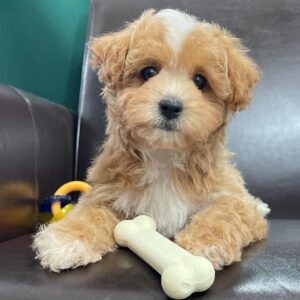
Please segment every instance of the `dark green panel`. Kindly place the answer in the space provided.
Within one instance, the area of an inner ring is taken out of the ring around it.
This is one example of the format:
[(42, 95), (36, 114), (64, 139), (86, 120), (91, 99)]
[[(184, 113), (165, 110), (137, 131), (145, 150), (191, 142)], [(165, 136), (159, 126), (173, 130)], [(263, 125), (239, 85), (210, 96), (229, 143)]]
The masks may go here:
[(89, 5), (89, 0), (0, 0), (0, 82), (11, 84), (73, 109), (77, 109), (80, 81), (82, 59), (87, 25)]

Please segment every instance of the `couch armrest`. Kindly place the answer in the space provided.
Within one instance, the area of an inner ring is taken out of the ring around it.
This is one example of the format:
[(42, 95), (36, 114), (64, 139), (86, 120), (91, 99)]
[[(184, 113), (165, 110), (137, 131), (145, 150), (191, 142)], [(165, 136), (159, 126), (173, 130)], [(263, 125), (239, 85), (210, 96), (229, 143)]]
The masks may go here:
[(65, 108), (23, 91), (10, 86), (0, 85), (0, 241), (6, 240), (28, 232), (32, 232), (36, 224), (38, 202), (46, 196), (52, 194), (59, 185), (73, 179), (75, 121), (74, 114)]

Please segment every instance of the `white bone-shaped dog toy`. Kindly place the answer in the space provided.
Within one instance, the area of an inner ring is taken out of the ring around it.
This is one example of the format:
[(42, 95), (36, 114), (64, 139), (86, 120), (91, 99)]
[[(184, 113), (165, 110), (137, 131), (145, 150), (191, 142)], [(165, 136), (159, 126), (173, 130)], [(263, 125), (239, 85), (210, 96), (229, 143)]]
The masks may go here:
[(207, 290), (213, 284), (215, 277), (215, 271), (210, 261), (203, 257), (193, 255), (160, 234), (156, 230), (156, 226), (152, 218), (142, 215), (132, 220), (125, 220), (120, 222), (116, 227), (114, 233), (115, 240), (120, 246), (127, 247), (154, 268), (157, 272), (161, 274), (161, 284), (164, 291), (168, 296), (174, 299), (183, 299), (195, 292), (199, 292)]

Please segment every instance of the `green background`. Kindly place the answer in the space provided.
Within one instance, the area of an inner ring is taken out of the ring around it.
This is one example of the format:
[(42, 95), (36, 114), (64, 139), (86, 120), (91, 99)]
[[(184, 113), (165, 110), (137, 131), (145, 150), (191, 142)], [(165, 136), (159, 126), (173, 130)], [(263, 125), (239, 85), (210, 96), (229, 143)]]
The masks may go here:
[(0, 82), (12, 85), (43, 97), (77, 111), (80, 83), (82, 59), (87, 28), (89, 5), (89, 0), (0, 0)]

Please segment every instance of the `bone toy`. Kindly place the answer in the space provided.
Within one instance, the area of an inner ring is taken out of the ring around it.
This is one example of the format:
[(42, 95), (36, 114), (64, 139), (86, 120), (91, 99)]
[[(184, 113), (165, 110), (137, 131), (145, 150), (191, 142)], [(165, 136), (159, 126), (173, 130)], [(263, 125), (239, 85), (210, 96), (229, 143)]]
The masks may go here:
[(132, 220), (125, 220), (119, 223), (116, 227), (114, 233), (115, 240), (120, 246), (127, 247), (154, 268), (157, 272), (161, 274), (161, 284), (164, 291), (168, 296), (174, 299), (183, 299), (195, 292), (199, 292), (207, 290), (213, 284), (215, 276), (215, 271), (212, 265), (206, 258), (198, 256), (194, 256), (179, 246), (163, 236), (156, 231), (156, 226), (153, 220), (149, 216), (141, 215)]

